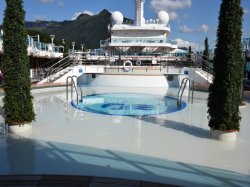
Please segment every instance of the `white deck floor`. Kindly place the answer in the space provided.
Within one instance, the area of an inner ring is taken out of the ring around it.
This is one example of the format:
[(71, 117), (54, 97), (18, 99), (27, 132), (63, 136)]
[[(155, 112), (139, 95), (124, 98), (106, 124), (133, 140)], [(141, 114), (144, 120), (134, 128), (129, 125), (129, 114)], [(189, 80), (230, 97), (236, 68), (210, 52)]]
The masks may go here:
[[(207, 121), (207, 110), (206, 103), (207, 93), (201, 92), (195, 92), (194, 103), (187, 106), (184, 110), (174, 113), (142, 117), (114, 116), (90, 113), (78, 110), (69, 105), (65, 108), (65, 88), (57, 88), (53, 91), (49, 89), (45, 91), (39, 90), (34, 91), (34, 105), (37, 116), (31, 132), (16, 136), (0, 132), (0, 175), (11, 174), (66, 174), (111, 177), (151, 181), (188, 186), (250, 186), (250, 104), (248, 100), (246, 108), (241, 109), (242, 118), (241, 129), (238, 135), (236, 144), (223, 143), (210, 139)], [(83, 89), (84, 94), (119, 92), (134, 92), (152, 93), (160, 95), (176, 95), (177, 90), (168, 90), (153, 88), (94, 88), (88, 87)]]

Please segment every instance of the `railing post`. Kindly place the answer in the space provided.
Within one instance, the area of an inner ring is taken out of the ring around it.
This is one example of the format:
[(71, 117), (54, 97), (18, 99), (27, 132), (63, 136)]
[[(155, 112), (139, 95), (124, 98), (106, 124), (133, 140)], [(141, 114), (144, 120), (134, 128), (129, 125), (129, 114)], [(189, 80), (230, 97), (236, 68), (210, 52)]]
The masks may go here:
[(192, 99), (191, 103), (193, 103), (194, 90), (194, 80), (192, 80)]
[(67, 77), (66, 80), (66, 99), (68, 102), (68, 79), (71, 77)]

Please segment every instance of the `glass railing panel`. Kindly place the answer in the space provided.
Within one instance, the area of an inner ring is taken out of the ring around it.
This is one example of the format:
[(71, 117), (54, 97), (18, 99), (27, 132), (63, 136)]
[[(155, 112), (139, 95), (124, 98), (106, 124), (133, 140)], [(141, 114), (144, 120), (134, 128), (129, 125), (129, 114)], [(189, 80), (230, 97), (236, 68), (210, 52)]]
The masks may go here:
[(156, 38), (112, 38), (111, 41), (111, 43), (165, 43), (170, 42), (168, 41), (164, 38), (158, 38), (160, 39)]

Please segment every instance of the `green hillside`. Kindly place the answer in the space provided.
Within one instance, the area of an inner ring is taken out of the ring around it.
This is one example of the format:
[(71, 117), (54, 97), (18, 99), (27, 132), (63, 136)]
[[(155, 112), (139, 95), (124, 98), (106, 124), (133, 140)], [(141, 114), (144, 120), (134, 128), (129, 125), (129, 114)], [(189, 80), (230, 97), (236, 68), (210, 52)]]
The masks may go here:
[(75, 48), (80, 48), (80, 44), (84, 43), (87, 48), (99, 48), (100, 39), (101, 40), (109, 38), (108, 30), (107, 29), (110, 22), (110, 17), (111, 13), (106, 10), (102, 10), (99, 14), (92, 16), (85, 14), (81, 14), (76, 20), (59, 22), (53, 21), (42, 21), (30, 22), (26, 22), (26, 28), (38, 30), (45, 33), (49, 35), (54, 33), (56, 40), (61, 39), (60, 40), (64, 39), (68, 47), (68, 48), (72, 48), (71, 44), (73, 41), (76, 42)]
[[(77, 19), (72, 21), (66, 20), (61, 22), (55, 21), (33, 21), (35, 22), (27, 21), (25, 23), (25, 27), (27, 28), (29, 35), (34, 35), (37, 33), (44, 36), (40, 37), (43, 38), (42, 42), (50, 43), (50, 38), (47, 37), (52, 34), (55, 35), (55, 40), (54, 40), (56, 44), (62, 44), (62, 39), (64, 39), (68, 48), (72, 48), (72, 42), (76, 42), (75, 49), (80, 49), (80, 44), (85, 44), (85, 48), (100, 48), (100, 40), (104, 40), (110, 38), (110, 34), (108, 32), (108, 26), (110, 23), (110, 19), (111, 13), (105, 9), (98, 14), (91, 16), (87, 14), (83, 14), (79, 15)], [(127, 18), (124, 18), (124, 22), (128, 23), (132, 23), (133, 21)]]

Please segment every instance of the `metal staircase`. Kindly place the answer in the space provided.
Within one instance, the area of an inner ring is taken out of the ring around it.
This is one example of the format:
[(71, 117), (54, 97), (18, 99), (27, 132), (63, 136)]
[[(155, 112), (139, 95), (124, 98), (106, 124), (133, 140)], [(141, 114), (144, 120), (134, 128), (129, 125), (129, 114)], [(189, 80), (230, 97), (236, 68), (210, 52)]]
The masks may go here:
[(52, 64), (51, 66), (45, 68), (41, 67), (37, 69), (39, 69), (39, 77), (40, 83), (48, 83), (53, 82), (62, 76), (66, 74), (69, 70), (67, 68), (70, 64), (70, 60), (69, 56), (67, 56), (57, 62)]
[(72, 70), (72, 67), (77, 65), (82, 64), (82, 60), (83, 60), (79, 55), (75, 54), (70, 54), (52, 65), (46, 68), (40, 68), (40, 80), (42, 80), (38, 83), (50, 83), (54, 82), (62, 77)]
[(195, 67), (195, 72), (199, 74), (204, 78), (206, 79), (209, 84), (212, 83), (213, 79), (213, 64), (211, 62), (207, 61), (202, 58), (203, 57), (202, 55), (194, 54), (192, 56), (192, 61), (194, 69)]

